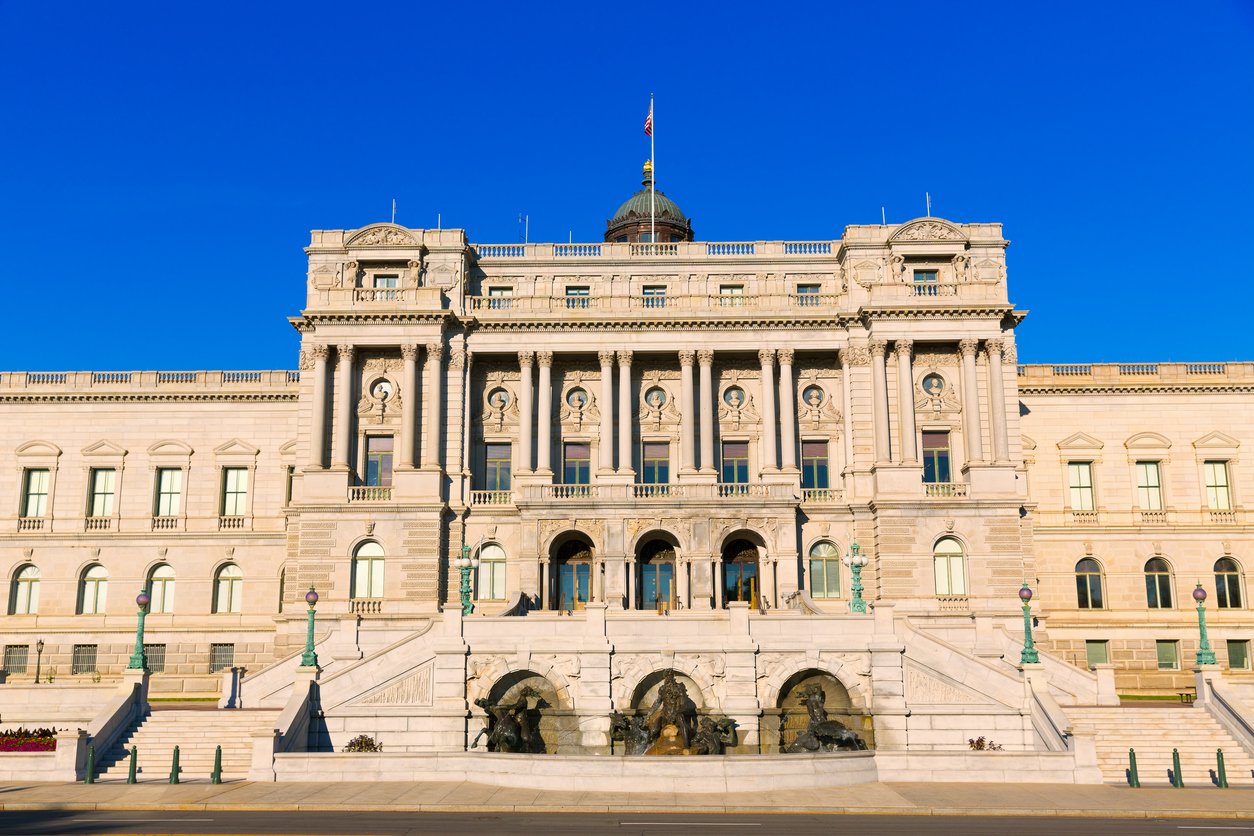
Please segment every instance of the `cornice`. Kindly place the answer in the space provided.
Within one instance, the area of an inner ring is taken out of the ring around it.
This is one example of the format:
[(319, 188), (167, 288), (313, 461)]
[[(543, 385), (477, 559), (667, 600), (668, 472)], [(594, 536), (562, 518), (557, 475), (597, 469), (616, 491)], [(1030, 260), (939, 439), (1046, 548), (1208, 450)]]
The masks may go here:
[(319, 325), (335, 325), (368, 323), (381, 324), (438, 323), (457, 318), (454, 312), (450, 310), (435, 311), (407, 312), (399, 311), (377, 312), (352, 312), (338, 311), (316, 312), (303, 311), (300, 317), (289, 317), (289, 322), (299, 333), (309, 333)]
[(1123, 385), (1106, 383), (1096, 384), (1031, 385), (1021, 383), (1018, 387), (1018, 394), (1043, 395), (1092, 394), (1131, 395), (1148, 394), (1191, 394), (1204, 392), (1215, 393), (1254, 393), (1254, 383), (1199, 383), (1151, 384), (1147, 385), (1127, 384)]
[(910, 307), (863, 307), (858, 310), (857, 320), (865, 323), (880, 319), (922, 319), (951, 318), (956, 316), (1004, 319), (1010, 317), (1016, 326), (1024, 317), (1017, 315), (1024, 312), (1015, 312), (1010, 305), (976, 305), (978, 306)]
[(208, 392), (196, 393), (98, 393), (84, 392), (59, 394), (43, 393), (0, 394), (0, 403), (143, 402), (296, 402), (299, 398), (299, 392), (287, 392), (265, 393)]

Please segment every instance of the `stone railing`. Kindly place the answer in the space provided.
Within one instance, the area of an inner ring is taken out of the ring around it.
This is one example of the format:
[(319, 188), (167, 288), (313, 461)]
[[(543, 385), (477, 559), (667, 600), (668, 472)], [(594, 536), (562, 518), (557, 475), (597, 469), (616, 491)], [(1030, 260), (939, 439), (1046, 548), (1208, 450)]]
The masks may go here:
[(45, 518), (39, 517), (24, 517), (18, 519), (17, 524), (18, 531), (24, 531), (31, 532), (44, 530), (45, 526)]
[(1098, 511), (1082, 510), (1070, 510), (1070, 519), (1072, 523), (1077, 525), (1092, 526), (1098, 525), (1100, 520)]
[(406, 289), (398, 288), (355, 288), (353, 294), (353, 301), (365, 303), (403, 303), (407, 301)]
[(645, 500), (678, 498), (686, 495), (685, 490), (687, 486), (666, 484), (635, 484), (631, 486), (632, 492), (632, 498)]
[(802, 503), (816, 505), (820, 504), (838, 504), (844, 502), (843, 490), (839, 489), (825, 488), (802, 488)]
[(219, 530), (242, 530), (246, 528), (246, 518), (243, 516), (223, 515), (218, 517), (218, 524)]
[(1087, 388), (1175, 386), (1203, 387), (1230, 384), (1254, 384), (1254, 362), (1164, 362), (1150, 363), (1037, 364), (1026, 364), (1017, 366), (1017, 377), (1020, 389), (1043, 388)]
[(1168, 512), (1164, 510), (1138, 510), (1138, 515), (1141, 523), (1151, 525), (1166, 525), (1169, 521)]
[(366, 502), (390, 502), (392, 498), (392, 486), (350, 486), (348, 500), (353, 503)]
[(473, 506), (492, 505), (513, 505), (513, 499), (512, 492), (508, 490), (479, 490), (470, 492), (470, 503)]
[[(686, 500), (701, 501), (726, 500), (744, 500), (761, 501), (765, 499), (795, 502), (799, 500), (794, 487), (786, 484), (746, 483), (693, 484), (529, 485), (521, 489), (519, 500), (525, 502), (562, 502), (609, 501), (627, 502), (635, 500), (652, 501)], [(839, 495), (840, 491), (828, 491)]]
[(524, 260), (573, 259), (610, 260), (634, 258), (670, 258), (694, 261), (709, 259), (781, 257), (800, 258), (830, 258), (839, 250), (840, 240), (825, 241), (683, 242), (635, 243), (620, 242), (578, 243), (474, 244), (472, 248), (480, 261), (493, 260)]
[(969, 612), (970, 608), (970, 602), (968, 596), (954, 596), (937, 596), (938, 607), (941, 612)]
[(383, 599), (366, 599), (361, 598), (350, 600), (350, 612), (357, 615), (379, 615), (382, 613), (383, 603)]
[(966, 498), (969, 494), (969, 484), (961, 482), (936, 482), (923, 484), (925, 498)]
[(1099, 511), (1050, 510), (1039, 508), (1032, 513), (1038, 525), (1046, 527), (1093, 526), (1114, 527), (1151, 525), (1157, 526), (1204, 527), (1245, 524), (1248, 518), (1246, 512), (1241, 509), (1214, 511), (1207, 509), (1183, 509), (1175, 508), (1167, 510), (1115, 509), (1104, 508)]
[(742, 295), (708, 293), (704, 294), (627, 294), (611, 296), (526, 296), (467, 296), (465, 302), (467, 312), (481, 319), (517, 319), (519, 315), (558, 316), (564, 318), (572, 316), (601, 316), (607, 314), (626, 314), (637, 315), (641, 312), (652, 312), (659, 316), (670, 316), (677, 313), (695, 313), (724, 312), (729, 314), (770, 313), (794, 315), (829, 313), (837, 309), (845, 298), (844, 294), (824, 293), (802, 294), (791, 293)]
[(1233, 510), (1224, 510), (1208, 509), (1208, 515), (1209, 521), (1213, 523), (1228, 525), (1234, 525), (1237, 521), (1237, 513)]
[(182, 518), (177, 516), (156, 516), (152, 518), (151, 525), (153, 531), (169, 531), (180, 530), (182, 527)]
[(112, 517), (87, 517), (84, 521), (84, 531), (107, 531), (111, 529), (112, 525)]
[(261, 371), (193, 371), (65, 372), (0, 372), (0, 393), (47, 394), (66, 392), (106, 392), (110, 394), (155, 392), (192, 394), (215, 390), (235, 392), (287, 392), (294, 397), (299, 385), (299, 371), (265, 370)]

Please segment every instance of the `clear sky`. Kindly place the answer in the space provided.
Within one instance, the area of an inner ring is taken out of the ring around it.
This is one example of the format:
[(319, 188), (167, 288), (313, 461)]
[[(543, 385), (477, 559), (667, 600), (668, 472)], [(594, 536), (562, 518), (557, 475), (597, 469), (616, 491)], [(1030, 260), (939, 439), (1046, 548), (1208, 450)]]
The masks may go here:
[(383, 3), (40, 3), (0, 0), (0, 275), (0, 369), (295, 368), (296, 335), (284, 320), (303, 303), (308, 229), (356, 227), (387, 219), (394, 197), (398, 223), (466, 228), (473, 242), (517, 241), (519, 212), (529, 213), (531, 240), (600, 240), (605, 220), (637, 186), (649, 144), (642, 131), (650, 91), (657, 93), (658, 186), (681, 204), (702, 240), (831, 239), (853, 223), (899, 222), (924, 214), (924, 192), (931, 192), (934, 214), (960, 222), (1001, 222), (1009, 239), (1011, 300), (1032, 312), (1018, 332), (1020, 362), (1254, 359), (1248, 312), (1254, 275), (1254, 1), (1174, 2), (703, 4)]

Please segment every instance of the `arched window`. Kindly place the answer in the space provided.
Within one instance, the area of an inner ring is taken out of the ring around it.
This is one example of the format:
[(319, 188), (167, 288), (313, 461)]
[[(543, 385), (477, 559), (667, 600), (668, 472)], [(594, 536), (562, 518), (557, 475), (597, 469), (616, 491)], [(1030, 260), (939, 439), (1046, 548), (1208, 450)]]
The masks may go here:
[(754, 605), (759, 602), (758, 549), (754, 544), (746, 540), (740, 539), (732, 542), (725, 547), (723, 553), (724, 593), (724, 602), (743, 601)]
[(243, 572), (236, 564), (228, 564), (221, 567), (217, 574), (215, 593), (214, 608), (214, 613), (241, 613)]
[(352, 597), (356, 599), (378, 599), (384, 596), (384, 551), (381, 545), (372, 541), (361, 544), (357, 549), (354, 556)]
[(1148, 608), (1172, 608), (1172, 583), (1169, 564), (1163, 559), (1156, 557), (1150, 559), (1145, 565), (1145, 575), (1147, 602)]
[(824, 540), (816, 543), (811, 547), (809, 554), (810, 578), (810, 590), (813, 597), (817, 599), (837, 598), (840, 594), (840, 551), (832, 542)]
[(78, 606), (78, 614), (104, 614), (106, 610), (106, 604), (108, 580), (108, 571), (102, 565), (96, 564), (88, 568), (81, 576)]
[(1239, 568), (1234, 560), (1226, 556), (1217, 560), (1214, 566), (1217, 606), (1221, 608), (1242, 608), (1241, 582)]
[(552, 582), (556, 583), (556, 593), (554, 597), (555, 609), (570, 611), (583, 608), (591, 599), (591, 573), (593, 553), (591, 544), (581, 538), (565, 542), (557, 551), (554, 560), (554, 574)]
[(476, 595), (479, 600), (504, 600), (506, 596), (505, 574), (506, 570), (506, 555), (504, 549), (497, 543), (486, 543), (479, 550), (479, 564), (475, 585)]
[(149, 592), (151, 599), (149, 613), (173, 613), (175, 601), (175, 573), (172, 567), (167, 564), (161, 564), (154, 569), (149, 577)]
[(654, 539), (645, 544), (640, 550), (637, 561), (639, 577), (637, 586), (638, 596), (637, 606), (642, 609), (668, 610), (674, 606), (676, 597), (675, 549), (669, 542), (659, 539)]
[(19, 569), (13, 580), (10, 599), (9, 613), (15, 615), (36, 614), (38, 609), (40, 570), (34, 565), (28, 564)]
[(946, 537), (938, 541), (934, 547), (934, 571), (937, 596), (967, 595), (963, 549), (961, 543), (954, 538)]
[(1100, 564), (1094, 559), (1089, 556), (1078, 561), (1075, 568), (1077, 591), (1077, 601), (1079, 609), (1104, 609), (1102, 572)]

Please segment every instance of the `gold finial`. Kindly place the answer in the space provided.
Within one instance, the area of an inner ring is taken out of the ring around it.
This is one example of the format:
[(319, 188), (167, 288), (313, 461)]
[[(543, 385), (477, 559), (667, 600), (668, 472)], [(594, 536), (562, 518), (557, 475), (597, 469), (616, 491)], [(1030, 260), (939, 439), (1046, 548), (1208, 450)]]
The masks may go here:
[(643, 169), (644, 173), (647, 174), (651, 172), (653, 167), (651, 160), (646, 160), (644, 164)]

